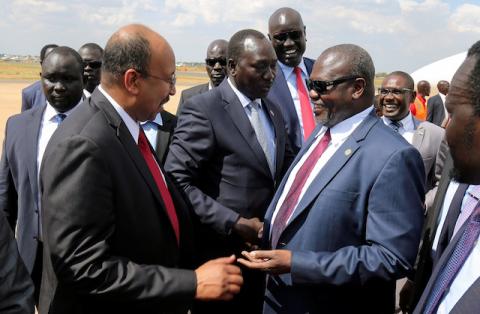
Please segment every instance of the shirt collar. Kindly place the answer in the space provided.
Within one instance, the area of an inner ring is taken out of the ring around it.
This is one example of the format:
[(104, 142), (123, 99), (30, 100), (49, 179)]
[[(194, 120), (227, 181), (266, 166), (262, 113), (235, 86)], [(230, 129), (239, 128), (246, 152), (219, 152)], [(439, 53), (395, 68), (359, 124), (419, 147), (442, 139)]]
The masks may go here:
[(87, 90), (85, 89), (84, 88), (83, 93), (85, 97), (86, 98), (90, 98), (91, 97), (91, 93)]
[[(248, 106), (252, 101), (235, 87), (230, 78), (228, 78), (228, 82), (234, 92), (238, 98), (244, 108)], [(259, 98), (252, 100), (258, 103), (261, 107), (261, 99)]]
[[(294, 67), (291, 67), (286, 65), (279, 61), (278, 62), (278, 63), (286, 79), (287, 78), (294, 72)], [(302, 71), (302, 74), (306, 77), (308, 78), (309, 76), (303, 59), (302, 57), (301, 61), (298, 66)]]
[[(54, 117), (59, 113), (47, 100), (46, 103), (46, 108), (44, 114), (44, 120), (49, 121), (54, 121)], [(72, 113), (75, 108), (81, 103), (83, 102), (83, 99), (81, 99), (78, 104), (69, 110), (62, 113), (65, 114), (67, 116)]]
[(137, 142), (138, 145), (138, 139), (140, 130), (139, 129), (139, 123), (134, 120), (112, 97), (103, 89), (101, 85), (98, 86), (99, 91), (103, 94), (112, 105), (117, 112), (120, 116), (123, 121), (126, 125), (136, 144)]
[[(405, 131), (410, 131), (415, 129), (414, 123), (413, 122), (413, 118), (410, 112), (409, 112), (406, 117), (399, 121), (397, 121), (401, 123), (402, 127)], [(392, 120), (384, 116), (382, 116), (382, 119), (387, 126), (391, 124)]]
[(158, 113), (155, 118), (154, 120), (141, 122), (142, 125), (149, 123), (149, 122), (157, 124), (158, 126), (162, 126), (163, 125), (163, 121), (161, 115), (161, 113)]

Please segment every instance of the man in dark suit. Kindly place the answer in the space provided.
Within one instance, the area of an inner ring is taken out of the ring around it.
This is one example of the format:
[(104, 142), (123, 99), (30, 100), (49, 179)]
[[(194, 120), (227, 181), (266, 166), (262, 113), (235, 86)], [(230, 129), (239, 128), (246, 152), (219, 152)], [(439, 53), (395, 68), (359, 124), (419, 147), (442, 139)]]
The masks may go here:
[(141, 125), (150, 143), (162, 165), (164, 165), (169, 150), (169, 146), (171, 142), (173, 135), (174, 130), (177, 124), (177, 117), (174, 115), (166, 111), (162, 107), (162, 111), (156, 115), (155, 119), (150, 121), (142, 122)]
[[(46, 99), (41, 85), (41, 81), (39, 80), (28, 86), (22, 90), (22, 101), (21, 112), (25, 111), (35, 106), (41, 106), (45, 104)], [(54, 44), (50, 44), (43, 46), (40, 52), (40, 66), (48, 53), (59, 46)]]
[(448, 115), (446, 111), (445, 102), (446, 95), (448, 94), (449, 82), (444, 80), (442, 80), (437, 83), (438, 94), (429, 98), (427, 102), (427, 121), (431, 122), (438, 126), (445, 127), (447, 123), (448, 119)]
[[(237, 253), (246, 248), (246, 243), (258, 244), (259, 239), (258, 234), (262, 226), (261, 221), (277, 186), (291, 161), (293, 155), (287, 143), (283, 119), (277, 107), (265, 98), (275, 77), (276, 63), (275, 53), (265, 36), (255, 30), (242, 30), (233, 35), (229, 42), (228, 51), (228, 78), (218, 87), (195, 97), (186, 102), (176, 128), (165, 167), (173, 176), (183, 189), (192, 204), (201, 224), (201, 241), (198, 248), (203, 259)], [(214, 308), (202, 309), (206, 313), (257, 313), (261, 310), (264, 282), (262, 274), (245, 271), (245, 287), (235, 302)]]
[(191, 97), (205, 92), (215, 87), (219, 86), (226, 76), (227, 74), (227, 51), (228, 41), (221, 39), (216, 39), (208, 47), (205, 61), (206, 65), (206, 71), (209, 78), (209, 82), (204, 84), (197, 85), (182, 91), (177, 111), (177, 116), (179, 116), (185, 102)]
[(0, 209), (7, 213), (12, 230), (16, 230), (16, 236), (20, 253), (33, 280), (35, 287), (35, 299), (37, 303), (40, 289), (42, 266), (42, 246), (40, 216), (41, 207), (39, 198), (38, 175), (43, 155), (48, 142), (58, 126), (65, 117), (69, 115), (82, 98), (83, 85), (82, 80), (83, 65), (80, 57), (76, 51), (67, 47), (57, 47), (43, 60), (41, 79), (43, 90), (42, 94), (46, 95), (47, 103), (41, 106), (36, 106), (30, 110), (14, 116), (8, 119), (6, 126), (4, 145), (0, 165)]
[(39, 313), (185, 313), (194, 298), (202, 300), (229, 299), (240, 290), (242, 280), (240, 269), (233, 265), (233, 256), (210, 261), (194, 270), (180, 269), (189, 266), (193, 239), (186, 204), (168, 176), (163, 171), (138, 123), (153, 119), (169, 96), (175, 93), (175, 60), (173, 51), (165, 39), (145, 26), (135, 24), (123, 27), (111, 36), (106, 46), (100, 86), (57, 130), (46, 149), (40, 175), (40, 185), (42, 193), (44, 252), (44, 267)]
[(27, 270), (19, 254), (13, 233), (9, 226), (4, 212), (0, 210), (0, 313), (5, 314), (34, 314), (34, 288)]
[[(480, 207), (478, 190), (469, 192), (468, 199), (463, 200), (460, 216), (464, 216), (465, 220), (449, 243), (435, 267), (425, 290), (416, 308), (414, 313), (451, 313), (456, 314), (480, 313), (480, 270), (478, 266), (480, 259)], [(480, 96), (476, 82), (480, 82), (480, 40), (469, 49), (466, 59), (454, 75), (446, 102), (446, 106), (451, 118), (446, 130), (446, 135), (453, 161), (453, 179), (458, 182), (476, 185), (480, 184), (480, 117), (479, 112)]]
[(83, 77), (84, 81), (84, 91), (85, 97), (90, 97), (93, 91), (100, 83), (100, 77), (101, 73), (100, 69), (102, 64), (103, 53), (103, 49), (98, 44), (94, 43), (85, 43), (78, 51), (78, 52), (82, 58), (84, 67)]
[(316, 61), (308, 84), (312, 101), (324, 109), (319, 113), (320, 124), (299, 153), (282, 182), (266, 214), (263, 233), (266, 247), (273, 250), (244, 252), (245, 259), (239, 259), (244, 265), (269, 272), (263, 313), (393, 313), (395, 301), (395, 280), (403, 277), (412, 269), (418, 246), (423, 219), (424, 182), (425, 178), (422, 160), (418, 151), (390, 129), (376, 116), (372, 105), (374, 93), (374, 65), (368, 53), (357, 45), (343, 44), (326, 49)]
[(277, 71), (277, 75), (268, 96), (268, 98), (279, 106), (286, 124), (287, 133), (295, 155), (299, 151), (306, 138), (309, 136), (315, 126), (313, 111), (312, 107), (305, 84), (305, 80), (309, 77), (313, 66), (314, 60), (307, 58), (302, 58), (306, 48), (306, 28), (299, 13), (291, 8), (281, 8), (274, 12), (269, 20), (269, 37), (278, 59)]

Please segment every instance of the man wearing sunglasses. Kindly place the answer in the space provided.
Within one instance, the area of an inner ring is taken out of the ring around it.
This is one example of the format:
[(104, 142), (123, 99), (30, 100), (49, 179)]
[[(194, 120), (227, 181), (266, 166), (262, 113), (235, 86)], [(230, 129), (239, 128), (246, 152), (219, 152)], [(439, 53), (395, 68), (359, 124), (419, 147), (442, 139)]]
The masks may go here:
[(208, 47), (205, 61), (207, 74), (209, 78), (209, 82), (204, 84), (198, 85), (182, 91), (176, 115), (180, 115), (182, 109), (185, 102), (191, 97), (205, 92), (219, 85), (227, 75), (227, 51), (228, 41), (221, 39), (216, 39)]
[(418, 246), (423, 219), (424, 175), (422, 160), (417, 150), (389, 129), (376, 115), (373, 108), (375, 70), (370, 55), (357, 45), (344, 44), (329, 48), (320, 55), (315, 64), (308, 83), (310, 97), (316, 105), (320, 123), (303, 146), (278, 189), (266, 214), (263, 233), (265, 245), (272, 250), (243, 252), (244, 258), (239, 260), (243, 265), (269, 273), (263, 313), (393, 313), (395, 304), (395, 283), (412, 269)]
[(274, 12), (269, 20), (269, 37), (278, 59), (277, 75), (268, 97), (274, 102), (279, 105), (286, 124), (287, 133), (293, 149), (296, 154), (315, 127), (314, 116), (312, 111), (312, 107), (305, 84), (305, 80), (309, 77), (313, 66), (314, 60), (302, 57), (306, 48), (305, 27), (299, 13), (291, 8), (281, 8)]
[(102, 59), (103, 59), (103, 49), (98, 44), (94, 43), (85, 43), (78, 51), (83, 61), (84, 65), (83, 79), (84, 81), (84, 94), (86, 98), (89, 98), (96, 87), (100, 84)]

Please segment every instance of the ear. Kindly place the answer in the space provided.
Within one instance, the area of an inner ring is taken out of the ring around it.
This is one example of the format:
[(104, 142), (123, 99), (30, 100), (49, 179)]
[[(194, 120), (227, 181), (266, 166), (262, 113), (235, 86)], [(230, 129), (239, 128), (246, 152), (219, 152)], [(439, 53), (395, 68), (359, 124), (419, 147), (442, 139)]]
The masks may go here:
[(134, 95), (138, 95), (139, 93), (140, 73), (133, 69), (129, 69), (124, 73), (123, 77), (123, 81), (125, 89), (130, 93)]
[(227, 63), (227, 68), (229, 76), (234, 77), (235, 77), (236, 73), (236, 61), (230, 58)]
[(267, 35), (269, 40), (272, 41), (272, 38), (269, 32)]
[(352, 95), (352, 99), (360, 99), (363, 95), (365, 91), (366, 85), (366, 80), (363, 78), (358, 78), (354, 80), (353, 86), (354, 90)]
[(414, 102), (414, 101), (416, 97), (416, 91), (412, 91), (410, 100), (408, 101), (409, 105), (410, 103)]

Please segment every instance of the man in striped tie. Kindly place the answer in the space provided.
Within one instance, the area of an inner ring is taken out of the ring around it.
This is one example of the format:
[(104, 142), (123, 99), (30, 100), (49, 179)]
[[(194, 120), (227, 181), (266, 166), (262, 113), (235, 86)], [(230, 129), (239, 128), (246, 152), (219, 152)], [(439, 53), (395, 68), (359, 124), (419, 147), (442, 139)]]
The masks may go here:
[[(453, 237), (436, 266), (414, 313), (480, 313), (480, 244), (479, 240), (480, 232), (480, 206), (478, 194), (476, 189), (472, 189), (468, 195), (463, 201), (460, 215), (455, 226)], [(469, 49), (466, 59), (454, 75), (449, 93), (446, 99), (446, 106), (451, 118), (450, 122), (446, 130), (446, 135), (454, 165), (453, 179), (459, 182), (478, 186), (480, 182), (480, 90), (478, 89), (480, 80), (480, 40)]]

